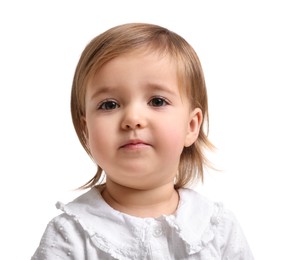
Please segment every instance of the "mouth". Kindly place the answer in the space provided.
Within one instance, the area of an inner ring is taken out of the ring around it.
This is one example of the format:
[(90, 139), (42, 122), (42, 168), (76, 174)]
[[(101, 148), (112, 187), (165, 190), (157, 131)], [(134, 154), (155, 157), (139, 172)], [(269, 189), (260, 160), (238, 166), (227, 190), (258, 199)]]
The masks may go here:
[(134, 150), (141, 149), (151, 146), (150, 144), (142, 140), (134, 139), (136, 140), (130, 140), (128, 141), (124, 144), (119, 147), (121, 149), (125, 149)]

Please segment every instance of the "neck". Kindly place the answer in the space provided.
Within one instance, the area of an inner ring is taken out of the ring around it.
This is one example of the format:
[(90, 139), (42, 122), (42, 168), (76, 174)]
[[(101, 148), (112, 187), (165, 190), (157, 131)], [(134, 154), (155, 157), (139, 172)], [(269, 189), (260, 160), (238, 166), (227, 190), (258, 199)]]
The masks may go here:
[(143, 190), (135, 189), (123, 186), (113, 182), (111, 180), (107, 180), (105, 188), (102, 193), (104, 200), (114, 209), (127, 214), (139, 217), (150, 217), (154, 218), (158, 217), (162, 215), (169, 215), (174, 213), (178, 205), (179, 199), (178, 192), (174, 188), (174, 183), (168, 183), (161, 186), (149, 189)]

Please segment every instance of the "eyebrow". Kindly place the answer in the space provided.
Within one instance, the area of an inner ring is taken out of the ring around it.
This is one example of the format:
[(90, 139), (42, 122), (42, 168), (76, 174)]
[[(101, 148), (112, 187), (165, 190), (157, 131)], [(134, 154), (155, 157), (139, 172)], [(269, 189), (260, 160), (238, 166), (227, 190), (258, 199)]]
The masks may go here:
[(96, 88), (91, 96), (91, 100), (92, 99), (97, 96), (103, 94), (113, 92), (118, 92), (119, 90), (120, 89), (116, 87), (106, 86), (98, 86), (100, 87)]
[(163, 84), (157, 83), (159, 84), (153, 83), (147, 83), (146, 86), (152, 90), (155, 90), (164, 92), (168, 93), (172, 95), (175, 95), (175, 92), (168, 87), (166, 87), (168, 86)]
[[(176, 93), (168, 87), (166, 85), (158, 83), (145, 83), (144, 86), (145, 90), (149, 90), (156, 91), (165, 92), (171, 95), (176, 95)], [(103, 94), (119, 92), (120, 90), (120, 88), (111, 86), (103, 85), (104, 86), (100, 86), (95, 90), (94, 91), (91, 97), (91, 99), (95, 98), (95, 97), (100, 95)]]

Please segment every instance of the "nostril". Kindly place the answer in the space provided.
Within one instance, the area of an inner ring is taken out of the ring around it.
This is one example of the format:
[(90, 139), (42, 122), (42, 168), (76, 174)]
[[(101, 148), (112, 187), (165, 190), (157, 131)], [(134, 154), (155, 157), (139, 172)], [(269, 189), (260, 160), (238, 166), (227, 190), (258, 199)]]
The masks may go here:
[(130, 124), (126, 124), (125, 127), (126, 129), (130, 129), (134, 128), (132, 129), (137, 128), (141, 128), (141, 124), (139, 122), (138, 124), (134, 124), (133, 126)]

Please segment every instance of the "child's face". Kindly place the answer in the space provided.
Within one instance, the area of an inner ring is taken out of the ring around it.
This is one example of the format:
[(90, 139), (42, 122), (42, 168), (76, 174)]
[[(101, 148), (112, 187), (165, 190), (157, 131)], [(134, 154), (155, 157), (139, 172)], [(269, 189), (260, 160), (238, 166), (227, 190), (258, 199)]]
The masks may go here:
[(142, 189), (173, 182), (178, 168), (180, 156), (184, 147), (192, 144), (197, 138), (202, 116), (200, 109), (191, 110), (188, 99), (180, 94), (175, 63), (169, 56), (162, 56), (156, 53), (143, 52), (139, 50), (116, 58), (105, 64), (101, 69), (92, 79), (87, 87), (86, 100), (86, 124), (88, 135), (88, 141), (91, 153), (96, 162), (105, 172), (108, 179), (115, 183), (128, 187)]

